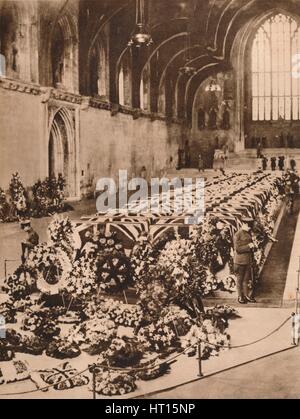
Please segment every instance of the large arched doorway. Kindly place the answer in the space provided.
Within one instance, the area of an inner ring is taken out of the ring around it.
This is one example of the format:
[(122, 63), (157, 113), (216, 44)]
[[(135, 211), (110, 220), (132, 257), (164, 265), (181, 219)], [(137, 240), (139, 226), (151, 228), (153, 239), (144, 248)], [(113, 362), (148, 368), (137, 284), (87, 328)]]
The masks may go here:
[(66, 181), (66, 198), (75, 198), (77, 194), (76, 191), (76, 149), (75, 138), (74, 121), (72, 112), (64, 108), (62, 108), (56, 112), (52, 119), (50, 131), (48, 149), (49, 177), (58, 177), (59, 174), (63, 175)]

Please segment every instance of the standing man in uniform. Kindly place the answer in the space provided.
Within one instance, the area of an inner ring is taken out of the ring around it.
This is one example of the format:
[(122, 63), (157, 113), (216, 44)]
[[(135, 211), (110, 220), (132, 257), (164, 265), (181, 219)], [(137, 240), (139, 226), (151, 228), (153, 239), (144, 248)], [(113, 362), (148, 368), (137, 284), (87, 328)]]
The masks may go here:
[(238, 302), (241, 304), (254, 303), (257, 301), (249, 295), (250, 290), (248, 285), (252, 275), (251, 271), (252, 259), (253, 257), (252, 250), (254, 246), (251, 235), (251, 229), (253, 226), (254, 220), (250, 218), (243, 218), (242, 221), (243, 223), (241, 228), (239, 229), (234, 238), (234, 247), (235, 251), (234, 258), (234, 269), (237, 276), (237, 282)]
[(27, 234), (27, 239), (21, 243), (22, 249), (22, 254), (21, 259), (24, 264), (29, 254), (39, 243), (39, 236), (37, 232), (32, 228), (30, 220), (26, 220), (21, 222), (21, 227)]

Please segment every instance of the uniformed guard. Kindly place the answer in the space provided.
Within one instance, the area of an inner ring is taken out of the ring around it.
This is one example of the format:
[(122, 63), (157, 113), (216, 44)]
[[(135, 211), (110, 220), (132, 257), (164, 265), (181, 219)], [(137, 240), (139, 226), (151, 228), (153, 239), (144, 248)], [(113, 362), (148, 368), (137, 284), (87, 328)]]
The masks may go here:
[(24, 230), (27, 234), (27, 239), (21, 243), (22, 250), (22, 254), (21, 259), (24, 264), (29, 254), (39, 243), (39, 236), (37, 232), (32, 228), (30, 220), (25, 220), (20, 223), (22, 230)]

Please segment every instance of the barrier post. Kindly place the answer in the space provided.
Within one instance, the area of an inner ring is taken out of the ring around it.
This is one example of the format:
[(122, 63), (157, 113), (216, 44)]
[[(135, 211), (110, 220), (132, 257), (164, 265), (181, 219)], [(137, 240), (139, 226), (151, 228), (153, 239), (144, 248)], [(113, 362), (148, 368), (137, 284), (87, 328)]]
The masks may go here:
[(5, 258), (4, 263), (4, 269), (5, 277), (5, 281), (7, 281), (7, 261)]
[(198, 377), (202, 377), (204, 376), (202, 370), (202, 354), (201, 339), (199, 339), (198, 346), (198, 362), (199, 370)]
[(93, 375), (92, 373), (93, 377), (93, 400), (96, 400), (96, 396), (97, 398), (96, 393), (96, 365), (94, 365), (93, 368)]

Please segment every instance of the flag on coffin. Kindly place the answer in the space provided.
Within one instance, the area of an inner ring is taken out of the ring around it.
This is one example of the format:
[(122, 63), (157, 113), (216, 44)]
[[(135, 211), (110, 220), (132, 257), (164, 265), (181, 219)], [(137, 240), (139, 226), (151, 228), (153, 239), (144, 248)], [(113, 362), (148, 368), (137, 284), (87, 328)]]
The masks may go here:
[(150, 235), (152, 243), (156, 242), (160, 239), (167, 233), (173, 233), (175, 239), (177, 233), (183, 238), (188, 238), (190, 233), (194, 227), (194, 225), (185, 224), (185, 215), (176, 218), (172, 217), (168, 218), (164, 218), (164, 219), (157, 222), (157, 224), (150, 226)]

